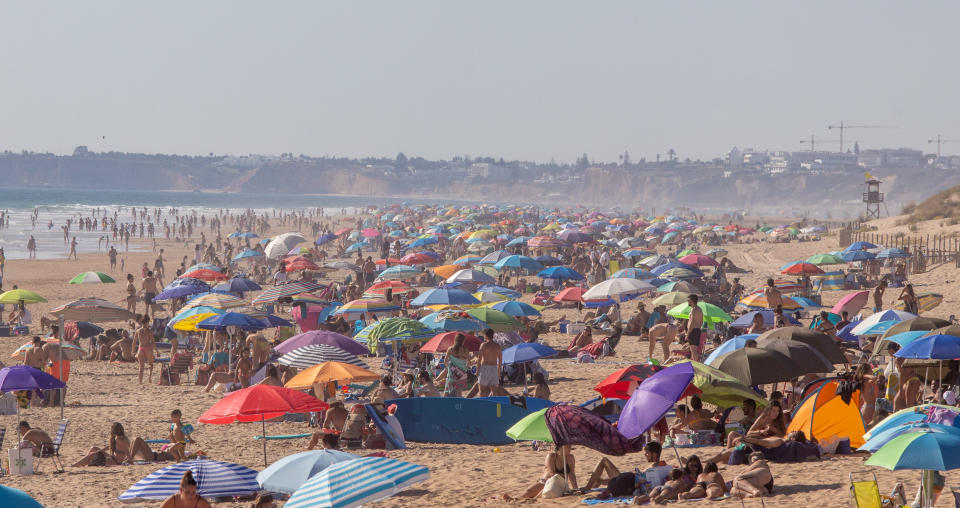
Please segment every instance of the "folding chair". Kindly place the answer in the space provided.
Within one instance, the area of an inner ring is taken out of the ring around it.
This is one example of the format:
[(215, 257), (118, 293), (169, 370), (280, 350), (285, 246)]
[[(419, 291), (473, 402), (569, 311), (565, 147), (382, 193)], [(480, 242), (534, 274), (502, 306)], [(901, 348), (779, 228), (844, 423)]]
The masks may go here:
[[(877, 482), (875, 473), (869, 471), (849, 472), (850, 483), (855, 505), (858, 508), (882, 508), (882, 501)], [(854, 474), (868, 478), (861, 480), (854, 480)]]
[[(180, 384), (180, 376), (188, 377), (189, 372), (192, 367), (194, 355), (192, 352), (178, 352), (171, 360), (169, 367), (167, 369), (167, 380), (169, 385)], [(178, 383), (173, 383), (173, 375), (177, 375)]]
[(63, 465), (59, 453), (67, 426), (70, 421), (65, 419), (60, 422), (55, 438), (52, 443), (46, 443), (42, 444), (39, 451), (39, 455), (34, 468), (35, 473), (39, 471), (40, 462), (45, 458), (50, 458), (56, 468), (55, 473), (60, 473), (64, 472)]

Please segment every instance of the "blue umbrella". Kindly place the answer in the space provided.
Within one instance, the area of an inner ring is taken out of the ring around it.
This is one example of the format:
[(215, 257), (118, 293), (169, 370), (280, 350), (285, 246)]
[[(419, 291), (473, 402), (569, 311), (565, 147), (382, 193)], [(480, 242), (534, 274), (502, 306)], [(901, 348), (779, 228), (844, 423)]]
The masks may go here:
[(410, 306), (449, 305), (475, 305), (481, 303), (469, 293), (461, 290), (455, 289), (434, 288), (427, 291), (410, 301)]
[(260, 320), (269, 327), (290, 327), (294, 326), (292, 323), (286, 320), (275, 315), (269, 314), (264, 318)]
[(880, 449), (884, 445), (895, 437), (908, 432), (925, 431), (955, 434), (960, 436), (960, 428), (953, 426), (931, 423), (911, 423), (889, 428), (878, 433), (872, 433), (870, 438), (864, 444), (857, 448), (858, 451), (864, 450), (873, 453)]
[(537, 273), (537, 277), (548, 279), (573, 280), (584, 280), (584, 276), (573, 270), (565, 266), (555, 266), (543, 270)]
[(542, 255), (540, 256), (536, 256), (534, 259), (541, 264), (547, 267), (552, 266), (562, 265), (563, 264), (561, 260), (553, 256), (547, 255)]
[(322, 245), (329, 242), (337, 239), (337, 236), (331, 233), (325, 233), (316, 239), (315, 244), (318, 245)]
[(864, 465), (878, 466), (893, 470), (913, 469), (933, 471), (944, 471), (960, 468), (960, 433), (945, 433), (926, 430), (904, 433), (890, 440), (866, 461)]
[(697, 267), (673, 260), (652, 269), (650, 273), (656, 276), (658, 276), (669, 270), (676, 268), (682, 268), (690, 270), (695, 273), (699, 277), (703, 277), (703, 274)]
[(613, 273), (609, 278), (624, 278), (647, 279), (651, 279), (655, 277), (651, 272), (638, 268), (634, 268), (625, 268)]
[(62, 381), (38, 369), (25, 365), (7, 366), (0, 370), (0, 392), (8, 392), (26, 390), (48, 390), (65, 388), (67, 386)]
[(525, 245), (531, 237), (522, 236), (514, 238), (507, 243), (505, 246), (510, 247), (518, 245)]
[(839, 256), (843, 261), (848, 262), (854, 262), (867, 260), (874, 259), (876, 255), (867, 251), (861, 250), (853, 250), (851, 251), (843, 251)]
[(492, 266), (498, 270), (502, 270), (506, 268), (513, 269), (519, 269), (526, 270), (530, 272), (539, 271), (544, 269), (543, 265), (528, 256), (516, 255), (512, 255), (501, 259)]
[(712, 365), (716, 359), (725, 354), (744, 347), (748, 340), (756, 340), (759, 334), (745, 334), (727, 340), (714, 350), (703, 362), (707, 365)]
[(460, 318), (457, 313), (443, 312), (434, 312), (418, 320), (432, 330), (441, 331), (478, 331), (484, 329), (485, 325), (477, 320), (470, 318)]
[(45, 508), (38, 502), (24, 491), (11, 487), (0, 485), (0, 506), (4, 506), (20, 508)]
[(930, 330), (916, 330), (912, 331), (909, 331), (889, 336), (883, 339), (885, 341), (894, 342), (898, 344), (899, 346), (904, 347), (913, 342), (929, 334)]
[(877, 247), (877, 245), (864, 241), (858, 241), (845, 248), (844, 251), (851, 251), (872, 249)]
[(167, 285), (162, 292), (153, 298), (156, 300), (163, 300), (183, 297), (200, 293), (209, 292), (211, 288), (208, 284), (201, 280), (187, 277), (185, 278), (176, 279)]
[(312, 477), (297, 490), (284, 505), (287, 508), (301, 508), (321, 506), (339, 508), (350, 508), (375, 502), (389, 497), (417, 483), (427, 480), (430, 475), (429, 469), (424, 466), (382, 457), (364, 457), (331, 465)]
[(406, 246), (408, 248), (415, 248), (438, 243), (439, 239), (435, 236), (427, 236), (425, 237), (421, 237), (416, 239)]
[(243, 277), (235, 277), (214, 287), (215, 290), (226, 291), (226, 292), (237, 293), (251, 291), (257, 291), (262, 289), (262, 287), (251, 280)]
[(532, 306), (526, 303), (517, 301), (501, 301), (489, 306), (489, 307), (515, 317), (526, 316), (540, 316), (542, 313)]
[[(773, 310), (766, 309), (766, 310), (751, 311), (741, 315), (728, 326), (736, 328), (746, 328), (750, 327), (755, 316), (759, 314), (763, 317), (764, 326), (768, 327), (772, 327), (776, 324), (774, 320), (775, 315)], [(791, 325), (799, 326), (800, 324), (796, 319), (788, 314), (783, 315), (788, 319)]]
[(634, 391), (625, 405), (620, 415), (618, 429), (623, 435), (629, 438), (634, 438), (644, 433), (663, 417), (681, 397), (694, 377), (694, 370), (692, 364), (688, 362), (668, 367), (654, 374), (643, 381)]
[(502, 364), (507, 364), (522, 363), (556, 355), (557, 351), (550, 347), (539, 343), (522, 343), (502, 350)]
[(256, 234), (251, 232), (235, 232), (228, 235), (228, 238), (257, 238), (260, 236)]
[(231, 259), (234, 261), (239, 261), (243, 259), (253, 258), (258, 257), (264, 257), (263, 253), (250, 249), (246, 249), (236, 255)]
[(198, 495), (209, 498), (218, 497), (248, 496), (260, 491), (260, 486), (257, 482), (257, 472), (250, 468), (237, 464), (206, 459), (197, 459), (171, 465), (155, 471), (139, 481), (118, 497), (119, 501), (128, 502), (162, 500), (178, 492), (181, 479), (186, 471), (190, 470), (198, 484)]
[(266, 491), (288, 494), (292, 494), (317, 473), (336, 463), (357, 459), (357, 455), (335, 450), (311, 450), (290, 455), (278, 460), (262, 471), (257, 474), (257, 481)]
[(949, 335), (937, 334), (918, 339), (911, 342), (895, 353), (894, 356), (899, 358), (949, 360), (960, 358), (960, 337)]
[(209, 317), (197, 323), (196, 327), (200, 329), (213, 330), (223, 330), (230, 326), (233, 326), (246, 331), (254, 330), (258, 330), (268, 327), (264, 322), (248, 315), (236, 312), (227, 312)]
[(382, 271), (378, 276), (380, 279), (385, 280), (409, 278), (414, 278), (422, 272), (418, 269), (407, 265), (396, 265)]
[(518, 299), (523, 295), (521, 293), (515, 290), (500, 286), (494, 285), (485, 285), (480, 287), (477, 291), (482, 292), (490, 292), (500, 294), (505, 296), (509, 298)]
[(349, 246), (345, 251), (346, 253), (350, 253), (356, 251), (361, 250), (368, 247), (368, 246), (365, 242), (361, 241), (360, 242), (356, 242)]
[(880, 259), (897, 258), (906, 258), (910, 257), (910, 254), (902, 249), (896, 248), (890, 248), (882, 250), (878, 253), (876, 257)]

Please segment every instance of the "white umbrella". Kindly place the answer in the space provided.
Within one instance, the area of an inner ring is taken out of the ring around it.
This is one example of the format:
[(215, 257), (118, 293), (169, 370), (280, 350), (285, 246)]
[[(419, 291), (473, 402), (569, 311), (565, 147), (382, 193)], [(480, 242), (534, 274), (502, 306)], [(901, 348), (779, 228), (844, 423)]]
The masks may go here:
[(652, 285), (642, 280), (630, 278), (616, 278), (606, 280), (592, 287), (582, 295), (583, 300), (600, 300), (615, 299), (624, 296), (637, 294), (656, 289)]
[(481, 284), (486, 283), (495, 283), (497, 279), (481, 271), (470, 269), (464, 269), (456, 272), (446, 279), (447, 283), (461, 282), (462, 283), (477, 283)]
[(288, 232), (274, 237), (266, 246), (264, 250), (265, 256), (269, 259), (277, 259), (284, 256), (297, 245), (306, 241), (302, 234), (295, 232)]
[(856, 326), (850, 332), (855, 335), (861, 335), (868, 331), (873, 327), (881, 322), (891, 321), (896, 322), (917, 318), (916, 315), (908, 312), (890, 309), (882, 311), (874, 314), (864, 319)]

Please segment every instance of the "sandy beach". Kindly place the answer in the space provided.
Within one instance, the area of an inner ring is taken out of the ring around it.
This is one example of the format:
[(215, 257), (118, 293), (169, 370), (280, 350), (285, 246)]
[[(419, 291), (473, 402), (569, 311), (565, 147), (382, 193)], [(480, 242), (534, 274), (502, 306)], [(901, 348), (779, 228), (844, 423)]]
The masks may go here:
[[(71, 374), (65, 415), (70, 421), (61, 455), (68, 466), (65, 474), (52, 474), (53, 466), (46, 461), (39, 476), (3, 476), (1, 483), (23, 489), (48, 507), (118, 506), (117, 496), (160, 465), (73, 468), (68, 465), (84, 456), (90, 447), (106, 445), (111, 422), (122, 422), (129, 437), (164, 438), (170, 409), (181, 408), (186, 422), (191, 422), (220, 398), (218, 393), (207, 394), (194, 385), (157, 386), (158, 367), (152, 384), (137, 385), (137, 365), (75, 360)], [(529, 442), (498, 447), (408, 443), (409, 450), (389, 452), (389, 456), (430, 467), (431, 479), (376, 506), (499, 506), (522, 503), (549, 506), (578, 506), (583, 496), (531, 501), (503, 501), (502, 494), (518, 495), (538, 478), (546, 451), (534, 451)], [(877, 475), (881, 491), (887, 494), (897, 480), (906, 484), (911, 497), (920, 477), (916, 471), (893, 472), (864, 466), (861, 457), (841, 457), (809, 462), (771, 465), (777, 485), (768, 506), (842, 506), (850, 501), (848, 472), (868, 470)], [(106, 254), (82, 254), (79, 260), (7, 260), (4, 286), (7, 290), (16, 284), (44, 295), (50, 303), (31, 305), (35, 323), (31, 331), (39, 331), (39, 317), (53, 306), (84, 296), (95, 296), (122, 304), (123, 284), (71, 286), (65, 282), (81, 271), (98, 270), (110, 273)], [(569, 359), (545, 360), (554, 401), (582, 402), (595, 396), (592, 387), (617, 368), (646, 360), (647, 343), (625, 336), (617, 349), (617, 355), (591, 364), (577, 364)], [(758, 286), (786, 262), (838, 249), (837, 238), (829, 235), (820, 241), (727, 245), (731, 261), (752, 271), (740, 277), (748, 289)], [(261, 433), (259, 424), (199, 425), (194, 437), (208, 456), (262, 469), (262, 448), (252, 437)], [(932, 291), (944, 294), (944, 303), (928, 314), (942, 318), (956, 312), (960, 291), (954, 281), (960, 279), (960, 271), (951, 266), (934, 267), (929, 272), (910, 277), (919, 292)], [(60, 417), (58, 408), (30, 408), (22, 411), (21, 418), (53, 435)], [(268, 442), (269, 461), (306, 449), (306, 439)], [(582, 447), (574, 448), (581, 484), (602, 454)], [(159, 241), (171, 268), (193, 250), (182, 242)], [(154, 252), (125, 253), (126, 272), (134, 273), (145, 262), (152, 264)], [(290, 434), (308, 431), (303, 423), (267, 423), (267, 434)], [(623, 471), (647, 467), (641, 453), (611, 459)], [(26, 340), (21, 336), (0, 339), (0, 359), (8, 360), (12, 351)], [(544, 336), (548, 344), (565, 349), (572, 336), (550, 333)], [(12, 447), (15, 415), (0, 418), (8, 433), (4, 448)], [(547, 309), (544, 319), (555, 320), (562, 314), (574, 319), (577, 310)], [(712, 456), (720, 447), (681, 450), (682, 455)], [(731, 479), (744, 466), (721, 466), (720, 473)], [(830, 306), (845, 292), (824, 293), (824, 304)], [(960, 485), (960, 472), (948, 472), (947, 485)], [(741, 506), (737, 500), (708, 503), (714, 506)], [(675, 465), (677, 459), (671, 450), (664, 450), (664, 459)], [(920, 232), (935, 230), (937, 223), (920, 224)], [(633, 305), (625, 306), (624, 320), (633, 314)], [(271, 233), (287, 231), (290, 227), (275, 226)], [(891, 229), (893, 220), (886, 220), (878, 225)], [(328, 276), (341, 281), (344, 273), (333, 273)], [(952, 505), (944, 495), (938, 506)], [(509, 392), (518, 393), (521, 388), (507, 385)], [(216, 506), (244, 506), (240, 503), (223, 503)], [(896, 292), (887, 292), (890, 306)], [(755, 500), (747, 506), (760, 506)], [(124, 274), (112, 273), (119, 280)]]

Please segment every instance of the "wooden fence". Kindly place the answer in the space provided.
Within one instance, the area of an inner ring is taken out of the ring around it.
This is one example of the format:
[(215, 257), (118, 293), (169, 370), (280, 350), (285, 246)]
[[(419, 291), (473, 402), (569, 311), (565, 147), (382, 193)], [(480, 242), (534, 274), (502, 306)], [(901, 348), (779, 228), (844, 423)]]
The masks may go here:
[(888, 248), (900, 248), (911, 255), (908, 261), (908, 269), (913, 273), (922, 273), (932, 266), (947, 263), (952, 263), (960, 269), (960, 238), (955, 236), (935, 235), (929, 235), (914, 236), (899, 234), (880, 233), (875, 231), (861, 231), (858, 224), (852, 223), (838, 231), (839, 246), (843, 248), (860, 241), (868, 242)]

